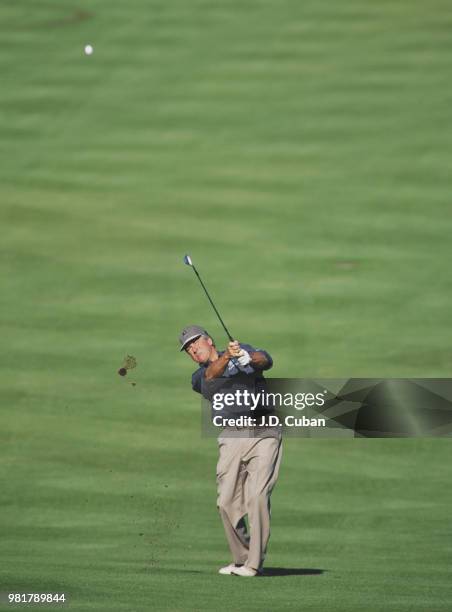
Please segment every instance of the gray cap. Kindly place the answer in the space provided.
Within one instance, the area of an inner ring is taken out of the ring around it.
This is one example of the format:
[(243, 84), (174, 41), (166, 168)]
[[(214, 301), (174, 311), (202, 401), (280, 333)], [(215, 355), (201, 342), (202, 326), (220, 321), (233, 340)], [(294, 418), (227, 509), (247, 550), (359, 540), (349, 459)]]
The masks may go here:
[(184, 350), (186, 345), (193, 340), (201, 336), (205, 336), (210, 337), (207, 331), (203, 328), (199, 326), (195, 325), (189, 325), (184, 328), (181, 333), (179, 337), (179, 341), (181, 345), (180, 351)]

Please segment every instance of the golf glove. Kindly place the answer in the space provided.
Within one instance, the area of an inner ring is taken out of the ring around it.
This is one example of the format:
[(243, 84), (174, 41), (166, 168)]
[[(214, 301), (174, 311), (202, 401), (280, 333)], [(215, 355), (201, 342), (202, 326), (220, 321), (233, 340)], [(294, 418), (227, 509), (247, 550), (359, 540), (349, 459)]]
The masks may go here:
[(251, 359), (251, 358), (248, 352), (242, 349), (240, 353), (240, 355), (237, 359), (237, 363), (238, 362), (240, 366), (244, 367), (248, 365), (250, 363)]

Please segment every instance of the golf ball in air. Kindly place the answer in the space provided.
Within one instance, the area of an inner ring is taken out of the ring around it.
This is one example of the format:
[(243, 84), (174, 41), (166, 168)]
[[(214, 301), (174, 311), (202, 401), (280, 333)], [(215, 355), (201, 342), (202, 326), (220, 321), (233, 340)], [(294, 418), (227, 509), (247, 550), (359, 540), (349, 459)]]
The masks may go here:
[(89, 44), (84, 47), (84, 51), (85, 55), (92, 55), (94, 50), (92, 45)]

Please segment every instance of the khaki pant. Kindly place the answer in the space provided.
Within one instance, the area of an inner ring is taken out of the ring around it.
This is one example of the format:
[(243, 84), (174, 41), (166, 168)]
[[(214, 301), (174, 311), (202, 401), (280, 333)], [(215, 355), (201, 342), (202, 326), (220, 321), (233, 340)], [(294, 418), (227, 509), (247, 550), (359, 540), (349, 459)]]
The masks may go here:
[[(217, 506), (221, 516), (233, 561), (238, 564), (244, 564), (255, 569), (260, 569), (263, 564), (270, 535), (270, 495), (278, 477), (282, 453), (281, 436), (260, 438), (246, 437), (226, 437), (220, 436), (218, 440), (219, 446), (219, 458), (217, 466), (217, 481), (218, 495)], [(248, 514), (249, 532), (244, 519)]]

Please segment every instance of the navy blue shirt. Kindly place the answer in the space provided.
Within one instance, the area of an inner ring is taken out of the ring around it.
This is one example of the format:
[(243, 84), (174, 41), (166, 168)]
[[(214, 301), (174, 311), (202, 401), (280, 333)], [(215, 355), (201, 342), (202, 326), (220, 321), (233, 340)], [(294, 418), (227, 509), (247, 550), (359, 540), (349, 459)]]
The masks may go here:
[[(263, 370), (269, 370), (273, 365), (273, 361), (270, 355), (264, 350), (255, 348), (248, 344), (240, 343), (240, 347), (250, 353), (259, 352), (264, 354), (268, 362), (265, 368), (256, 368), (250, 364), (239, 368), (235, 360), (230, 360), (221, 377), (206, 381), (205, 376), (205, 372), (210, 363), (202, 364), (192, 375), (192, 387), (194, 391), (201, 394), (210, 401), (215, 393), (227, 393), (238, 389), (242, 390), (246, 389), (251, 392), (255, 393), (265, 388), (265, 380), (263, 374)], [(251, 415), (250, 411), (243, 406), (225, 406), (222, 411), (221, 415), (225, 417), (236, 417), (240, 415)], [(269, 407), (257, 406), (253, 413), (256, 417), (264, 413), (273, 412), (267, 408)], [(221, 351), (219, 355), (224, 354)]]
[[(232, 360), (231, 360), (222, 375), (222, 378), (225, 378), (239, 375), (244, 373), (253, 377), (257, 372), (262, 379), (263, 377), (261, 373), (262, 369), (256, 369), (249, 364), (248, 366), (239, 370)], [(192, 389), (198, 393), (202, 394), (202, 383), (206, 369), (210, 364), (209, 362), (201, 365), (192, 375)], [(249, 353), (256, 352), (263, 353), (268, 361), (268, 365), (263, 369), (268, 370), (273, 366), (273, 361), (270, 355), (264, 350), (255, 348), (248, 344), (240, 343), (240, 347)], [(219, 353), (219, 355), (223, 355), (224, 351)]]

